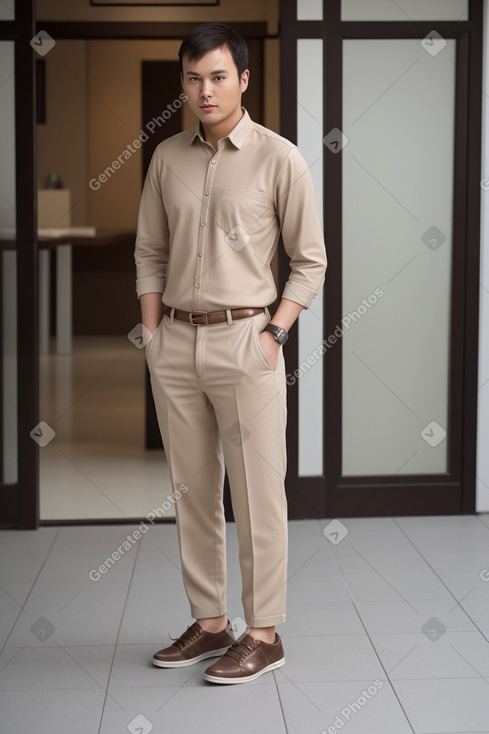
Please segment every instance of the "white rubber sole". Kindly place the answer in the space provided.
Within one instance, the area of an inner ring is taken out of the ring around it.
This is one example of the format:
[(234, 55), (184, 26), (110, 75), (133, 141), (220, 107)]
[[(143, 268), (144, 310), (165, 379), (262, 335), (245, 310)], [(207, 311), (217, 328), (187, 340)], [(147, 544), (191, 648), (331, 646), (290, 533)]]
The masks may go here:
[(152, 661), (155, 666), (165, 668), (177, 668), (189, 666), (208, 658), (217, 657), (222, 657), (229, 648), (229, 646), (204, 653), (199, 656), (186, 660), (169, 662), (158, 660), (157, 658), (153, 657)]
[(204, 672), (204, 679), (210, 682), (221, 684), (238, 684), (252, 681), (264, 674), (285, 665), (285, 657), (280, 660), (271, 664), (262, 670), (250, 676), (235, 678), (223, 678), (206, 674)]

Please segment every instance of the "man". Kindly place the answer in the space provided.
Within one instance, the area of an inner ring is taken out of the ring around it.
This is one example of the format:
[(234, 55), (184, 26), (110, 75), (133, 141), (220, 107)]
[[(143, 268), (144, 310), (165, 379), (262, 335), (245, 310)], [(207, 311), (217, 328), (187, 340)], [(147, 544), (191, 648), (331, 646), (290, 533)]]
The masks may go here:
[[(182, 667), (209, 658), (223, 656), (205, 670), (205, 680), (224, 684), (247, 682), (284, 664), (284, 650), (274, 625), (285, 622), (287, 567), (287, 505), (284, 487), (286, 468), (286, 394), (283, 343), (300, 312), (309, 305), (323, 283), (326, 264), (324, 243), (310, 176), (304, 159), (292, 143), (252, 121), (240, 101), (249, 81), (248, 50), (241, 35), (223, 24), (207, 23), (194, 28), (182, 41), (179, 53), (183, 91), (200, 124), (166, 140), (157, 147), (148, 170), (141, 199), (135, 255), (137, 270), (136, 290), (141, 302), (143, 331), (151, 336), (146, 342), (146, 354), (159, 425), (174, 487), (186, 486), (175, 505), (183, 579), (194, 622), (171, 646), (154, 654), (153, 663), (160, 667)], [(236, 642), (226, 611), (226, 529), (222, 496), (225, 465), (228, 473), (238, 539), (246, 632)], [(281, 235), (292, 269), (273, 319), (267, 308), (278, 295), (270, 265)]]

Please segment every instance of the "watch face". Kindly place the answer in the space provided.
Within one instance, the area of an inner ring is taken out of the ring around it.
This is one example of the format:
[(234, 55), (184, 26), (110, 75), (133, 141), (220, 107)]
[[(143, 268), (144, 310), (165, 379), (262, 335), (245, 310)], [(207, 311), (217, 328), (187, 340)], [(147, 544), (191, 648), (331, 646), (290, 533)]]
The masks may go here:
[(287, 341), (288, 335), (287, 331), (281, 328), (276, 334), (276, 339), (278, 343), (282, 345)]
[(265, 330), (270, 331), (273, 335), (276, 341), (281, 345), (282, 345), (287, 341), (288, 337), (288, 332), (284, 329), (273, 324), (268, 324), (265, 328)]

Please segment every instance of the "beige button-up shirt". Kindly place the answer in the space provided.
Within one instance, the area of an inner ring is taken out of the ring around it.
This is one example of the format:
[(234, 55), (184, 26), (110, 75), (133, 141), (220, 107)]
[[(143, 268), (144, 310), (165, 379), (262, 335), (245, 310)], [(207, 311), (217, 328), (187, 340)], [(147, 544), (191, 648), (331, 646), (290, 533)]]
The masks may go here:
[(231, 308), (269, 306), (278, 296), (270, 264), (281, 235), (290, 263), (291, 271), (282, 296), (308, 308), (323, 283), (326, 266), (325, 246), (312, 181), (306, 162), (295, 145), (252, 120), (243, 107), (243, 117), (228, 136), (220, 140), (217, 152), (204, 139), (199, 125), (164, 141), (156, 148), (147, 173), (140, 205), (135, 253), (137, 272), (136, 288), (137, 296), (152, 292), (161, 293), (165, 305), (190, 311), (199, 310), (210, 311)]

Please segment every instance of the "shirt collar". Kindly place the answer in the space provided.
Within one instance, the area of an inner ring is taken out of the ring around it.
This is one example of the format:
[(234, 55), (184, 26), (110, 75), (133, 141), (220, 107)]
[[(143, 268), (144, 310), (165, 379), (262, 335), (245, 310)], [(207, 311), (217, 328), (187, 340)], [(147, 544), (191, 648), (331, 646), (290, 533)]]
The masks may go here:
[[(242, 148), (245, 141), (252, 129), (253, 125), (252, 121), (246, 109), (242, 106), (243, 115), (240, 120), (229, 134), (224, 140), (229, 139), (232, 144), (238, 149)], [(193, 135), (191, 137), (190, 141), (191, 145), (197, 137), (203, 142), (205, 142), (201, 123), (200, 120), (198, 124), (194, 129)]]

